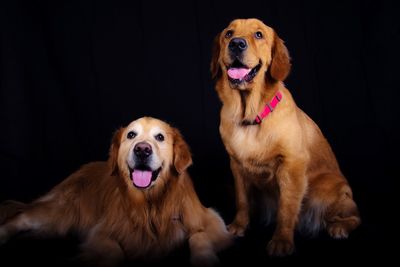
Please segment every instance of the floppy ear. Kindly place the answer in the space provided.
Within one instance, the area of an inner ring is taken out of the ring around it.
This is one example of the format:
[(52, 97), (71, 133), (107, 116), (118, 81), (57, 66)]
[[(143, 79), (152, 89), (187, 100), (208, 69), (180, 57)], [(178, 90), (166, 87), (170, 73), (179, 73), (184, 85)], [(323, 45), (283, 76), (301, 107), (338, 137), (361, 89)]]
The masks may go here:
[(270, 67), (270, 74), (273, 79), (279, 81), (284, 81), (288, 75), (290, 71), (291, 67), (290, 58), (288, 51), (282, 39), (280, 39), (278, 35), (274, 32), (274, 42), (272, 48), (272, 59)]
[(175, 168), (178, 173), (179, 174), (183, 173), (192, 163), (192, 159), (190, 149), (180, 133), (177, 129), (173, 129), (174, 133), (174, 137), (173, 152), (174, 153), (173, 158), (174, 158), (173, 163)]
[(220, 42), (219, 44), (220, 32), (214, 39), (213, 43), (212, 52), (212, 56), (211, 60), (210, 69), (212, 77), (212, 79), (218, 78), (219, 77), (221, 73), (221, 69), (218, 61), (219, 57), (220, 49)]
[(111, 175), (113, 176), (118, 174), (118, 153), (120, 145), (122, 133), (123, 133), (124, 128), (121, 128), (116, 131), (115, 132), (113, 136), (109, 152), (109, 156), (108, 163), (111, 171)]

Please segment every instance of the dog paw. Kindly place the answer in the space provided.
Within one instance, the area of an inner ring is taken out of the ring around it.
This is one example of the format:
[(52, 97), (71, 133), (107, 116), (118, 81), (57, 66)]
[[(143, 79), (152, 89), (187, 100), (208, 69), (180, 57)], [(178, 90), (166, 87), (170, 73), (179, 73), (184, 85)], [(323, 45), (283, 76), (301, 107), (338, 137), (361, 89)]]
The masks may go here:
[(293, 241), (288, 240), (284, 239), (274, 239), (270, 241), (267, 246), (267, 251), (270, 256), (274, 256), (281, 257), (289, 255), (293, 253), (295, 248)]
[(346, 228), (347, 227), (345, 227), (339, 223), (335, 223), (328, 225), (327, 229), (328, 233), (332, 238), (337, 239), (344, 239), (348, 238), (348, 234), (349, 234)]
[(214, 253), (208, 253), (204, 254), (196, 254), (191, 256), (191, 266), (206, 266), (204, 267), (218, 266), (220, 262), (216, 254)]
[(0, 245), (2, 245), (6, 243), (8, 241), (9, 237), (9, 236), (6, 230), (0, 227)]
[(246, 229), (246, 227), (239, 224), (235, 222), (234, 222), (227, 226), (228, 231), (233, 235), (239, 237), (243, 237), (245, 233)]

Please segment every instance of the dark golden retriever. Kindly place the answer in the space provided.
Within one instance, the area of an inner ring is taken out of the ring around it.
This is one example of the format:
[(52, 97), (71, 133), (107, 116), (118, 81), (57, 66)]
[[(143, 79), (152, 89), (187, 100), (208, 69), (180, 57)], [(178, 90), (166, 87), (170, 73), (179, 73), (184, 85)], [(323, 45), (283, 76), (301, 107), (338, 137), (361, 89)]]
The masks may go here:
[(293, 235), (296, 227), (311, 232), (315, 232), (324, 227), (333, 238), (346, 238), (350, 232), (361, 223), (357, 207), (352, 198), (352, 192), (346, 179), (341, 172), (333, 152), (317, 125), (296, 105), (290, 93), (283, 83), (290, 70), (291, 64), (287, 49), (274, 30), (257, 19), (239, 19), (233, 21), (216, 37), (211, 65), (211, 73), (216, 80), (216, 90), (223, 104), (220, 116), (220, 133), (230, 158), (231, 168), (235, 181), (237, 212), (235, 219), (228, 227), (230, 232), (239, 236), (243, 235), (249, 222), (249, 212), (260, 203), (267, 220), (274, 219), (276, 223), (276, 229), (267, 247), (269, 255), (283, 256), (292, 253), (294, 249)]
[[(64, 235), (69, 231), (77, 231), (83, 237), (81, 261), (96, 266), (108, 266), (116, 265), (124, 259), (152, 259), (161, 257), (184, 242), (188, 241), (191, 253), (191, 262), (196, 265), (212, 265), (218, 262), (216, 253), (230, 243), (231, 238), (222, 219), (214, 210), (206, 208), (200, 203), (186, 169), (191, 165), (192, 160), (189, 148), (178, 131), (162, 121), (153, 118), (145, 117), (132, 122), (125, 128), (121, 128), (115, 133), (110, 150), (108, 162), (95, 162), (85, 165), (45, 195), (32, 203), (25, 205), (14, 202), (4, 205), (0, 218), (0, 242), (3, 243), (20, 231), (31, 231), (46, 235), (50, 234)], [(10, 206), (16, 207), (13, 212)]]

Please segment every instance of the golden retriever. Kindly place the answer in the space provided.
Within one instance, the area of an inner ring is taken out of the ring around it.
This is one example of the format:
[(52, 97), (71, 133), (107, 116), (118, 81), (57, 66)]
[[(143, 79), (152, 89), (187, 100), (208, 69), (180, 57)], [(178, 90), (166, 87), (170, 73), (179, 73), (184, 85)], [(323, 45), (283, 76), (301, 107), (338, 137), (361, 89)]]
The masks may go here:
[(50, 234), (64, 235), (71, 231), (77, 231), (83, 239), (81, 258), (83, 263), (98, 266), (111, 266), (119, 264), (122, 260), (138, 259), (142, 260), (160, 258), (178, 246), (187, 241), (191, 252), (191, 263), (195, 265), (212, 265), (218, 262), (217, 252), (231, 243), (231, 237), (221, 217), (214, 210), (203, 207), (196, 194), (190, 178), (186, 170), (192, 163), (190, 150), (178, 130), (159, 120), (147, 116), (134, 121), (127, 126), (116, 131), (112, 140), (108, 162), (94, 162), (83, 166), (41, 198), (25, 206), (16, 202), (7, 202), (12, 205), (4, 205), (0, 222), (0, 242), (3, 243), (20, 231), (31, 231), (46, 235)]
[(211, 66), (211, 74), (216, 80), (216, 90), (223, 104), (220, 115), (220, 132), (223, 142), (230, 157), (230, 163), (235, 182), (237, 212), (234, 220), (228, 227), (230, 232), (239, 236), (243, 236), (249, 221), (249, 212), (263, 210), (268, 222), (272, 218), (276, 223), (275, 231), (267, 246), (269, 255), (280, 256), (291, 254), (294, 250), (293, 236), (296, 228), (315, 233), (325, 227), (332, 238), (346, 238), (350, 232), (361, 223), (357, 207), (352, 198), (352, 192), (346, 179), (341, 172), (333, 152), (317, 125), (297, 106), (283, 82), (289, 73), (291, 65), (287, 49), (274, 30), (257, 19), (236, 19), (215, 38)]

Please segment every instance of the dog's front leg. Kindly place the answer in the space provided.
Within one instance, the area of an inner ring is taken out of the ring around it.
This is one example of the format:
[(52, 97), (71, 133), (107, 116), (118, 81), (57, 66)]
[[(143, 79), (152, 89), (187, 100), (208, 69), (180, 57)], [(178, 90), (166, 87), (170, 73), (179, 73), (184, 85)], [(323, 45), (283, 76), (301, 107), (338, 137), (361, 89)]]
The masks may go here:
[(124, 258), (124, 253), (122, 248), (118, 242), (110, 237), (109, 232), (101, 230), (102, 224), (100, 223), (93, 227), (89, 232), (84, 243), (81, 246), (81, 252), (77, 259), (77, 264), (81, 264), (84, 266), (89, 266), (108, 267), (119, 266), (123, 262)]
[(237, 209), (235, 218), (233, 222), (229, 226), (228, 224), (228, 229), (230, 233), (236, 236), (244, 236), (247, 227), (249, 222), (249, 205), (247, 195), (247, 186), (244, 180), (243, 173), (239, 164), (235, 159), (231, 158), (230, 164), (231, 168), (234, 178), (235, 183), (236, 209)]
[(306, 164), (301, 160), (291, 160), (293, 161), (286, 160), (280, 167), (277, 173), (277, 180), (280, 192), (277, 216), (277, 221), (276, 228), (271, 241), (268, 243), (267, 250), (270, 255), (277, 256), (284, 256), (293, 253), (295, 247), (294, 244), (294, 232), (301, 206), (302, 201), (307, 187), (307, 180), (305, 176), (305, 168)]
[(204, 231), (200, 231), (193, 234), (189, 239), (189, 245), (191, 253), (191, 266), (215, 266), (219, 264), (219, 260), (215, 252), (212, 244), (210, 240), (210, 236)]

